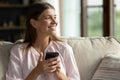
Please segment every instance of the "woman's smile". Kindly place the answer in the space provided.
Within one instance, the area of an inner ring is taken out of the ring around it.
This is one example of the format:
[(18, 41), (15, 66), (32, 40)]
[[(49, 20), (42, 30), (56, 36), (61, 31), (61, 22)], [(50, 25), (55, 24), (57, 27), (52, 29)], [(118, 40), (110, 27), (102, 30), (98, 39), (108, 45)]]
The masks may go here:
[(55, 26), (51, 26), (47, 28), (51, 29), (49, 30), (56, 31), (56, 27)]

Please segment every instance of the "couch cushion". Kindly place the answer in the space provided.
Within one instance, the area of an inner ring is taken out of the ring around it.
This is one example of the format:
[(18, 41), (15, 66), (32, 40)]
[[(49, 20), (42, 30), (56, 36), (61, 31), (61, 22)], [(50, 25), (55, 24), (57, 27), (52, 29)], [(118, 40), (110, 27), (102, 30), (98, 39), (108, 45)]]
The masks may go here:
[(5, 80), (5, 76), (4, 78), (5, 74), (6, 70), (7, 70), (7, 66), (9, 59), (9, 52), (12, 45), (12, 44), (13, 43), (9, 42), (0, 41), (0, 80)]
[[(84, 37), (82, 37), (77, 38), (67, 38), (67, 41), (69, 45), (73, 48), (73, 50), (75, 57), (78, 67), (81, 77), (81, 80), (90, 80), (92, 77), (97, 68), (98, 64), (100, 63), (101, 59), (102, 58), (107, 54), (112, 51), (116, 53), (118, 51), (120, 51), (120, 46), (119, 42), (114, 39), (115, 38), (107, 37), (100, 37), (96, 38)], [(7, 65), (9, 60), (9, 51), (13, 44), (8, 42), (0, 42), (0, 80), (6, 80), (4, 79), (3, 78), (4, 74), (7, 69)]]
[(120, 52), (117, 53), (109, 54), (108, 55), (104, 57), (99, 66), (94, 75), (92, 80), (120, 80)]
[(85, 37), (81, 38), (70, 38), (68, 39), (68, 43), (70, 44), (73, 49), (75, 57), (79, 70), (81, 76), (81, 80), (91, 80), (92, 77), (97, 68), (98, 64), (100, 63), (101, 59), (102, 58), (107, 54), (112, 51), (116, 52), (119, 51), (120, 51), (120, 45), (118, 41), (116, 41), (116, 39), (109, 37), (100, 37), (96, 38), (98, 37), (92, 38), (88, 37)]

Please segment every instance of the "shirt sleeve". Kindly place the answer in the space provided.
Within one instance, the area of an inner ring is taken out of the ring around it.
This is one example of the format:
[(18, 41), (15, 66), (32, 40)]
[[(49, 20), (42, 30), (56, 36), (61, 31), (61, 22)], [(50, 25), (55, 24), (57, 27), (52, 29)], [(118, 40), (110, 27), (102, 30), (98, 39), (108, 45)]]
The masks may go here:
[(65, 63), (67, 76), (69, 80), (80, 80), (80, 76), (79, 73), (76, 62), (74, 56), (73, 51), (71, 46), (67, 45), (65, 51), (65, 56), (66, 54), (65, 59)]
[(10, 54), (10, 59), (8, 65), (8, 69), (6, 73), (6, 80), (23, 80), (22, 77), (22, 70), (20, 60), (20, 54), (19, 56), (20, 52), (18, 46), (15, 46), (11, 49)]

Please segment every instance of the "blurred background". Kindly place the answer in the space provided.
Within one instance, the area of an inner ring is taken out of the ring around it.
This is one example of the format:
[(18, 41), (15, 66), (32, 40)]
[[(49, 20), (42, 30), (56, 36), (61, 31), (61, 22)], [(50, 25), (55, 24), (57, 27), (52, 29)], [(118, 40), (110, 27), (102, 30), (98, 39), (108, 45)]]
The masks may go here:
[(117, 38), (120, 42), (120, 0), (0, 0), (0, 41), (8, 41), (15, 42), (15, 41), (24, 37), (25, 27), (25, 12), (27, 8), (28, 5), (33, 3), (36, 2), (48, 2), (54, 6), (56, 10), (57, 18), (58, 22), (59, 22), (57, 30), (57, 34), (58, 36), (67, 37), (98, 37), (111, 36)]

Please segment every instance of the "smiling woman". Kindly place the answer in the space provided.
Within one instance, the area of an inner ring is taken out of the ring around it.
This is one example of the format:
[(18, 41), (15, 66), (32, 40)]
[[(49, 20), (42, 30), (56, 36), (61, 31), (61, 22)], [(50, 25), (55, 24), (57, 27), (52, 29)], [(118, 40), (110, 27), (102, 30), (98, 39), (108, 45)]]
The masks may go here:
[[(56, 37), (56, 31), (57, 23), (55, 9), (51, 4), (47, 3), (43, 2), (45, 3), (35, 3), (29, 6), (28, 8), (28, 12), (26, 18), (26, 25), (27, 29), (24, 41), (25, 42), (14, 45), (11, 50), (10, 61), (9, 60), (8, 70), (6, 74), (6, 80), (80, 80), (80, 78), (77, 66), (75, 60), (72, 48), (66, 43), (62, 40)], [(60, 55), (58, 56), (53, 58), (47, 59), (45, 59), (46, 55), (48, 52), (52, 54), (52, 53), (56, 52)]]
[[(54, 9), (47, 9), (42, 13), (41, 14), (38, 18), (39, 19), (31, 19), (30, 21), (33, 27), (37, 30), (38, 35), (39, 37), (39, 34), (44, 34), (49, 35), (47, 34), (52, 35), (54, 35), (56, 32), (55, 33), (57, 24), (56, 15)], [(45, 35), (43, 35), (43, 36), (44, 36)]]
[(59, 3), (60, 5), (60, 0), (33, 0), (38, 3), (41, 2), (46, 2), (52, 5), (53, 7), (54, 5), (56, 16), (56, 20), (57, 20), (59, 24), (57, 24), (56, 31), (56, 35), (61, 36), (62, 29), (61, 25), (61, 21), (60, 18), (61, 20), (60, 16), (61, 12), (60, 14), (60, 8)]

